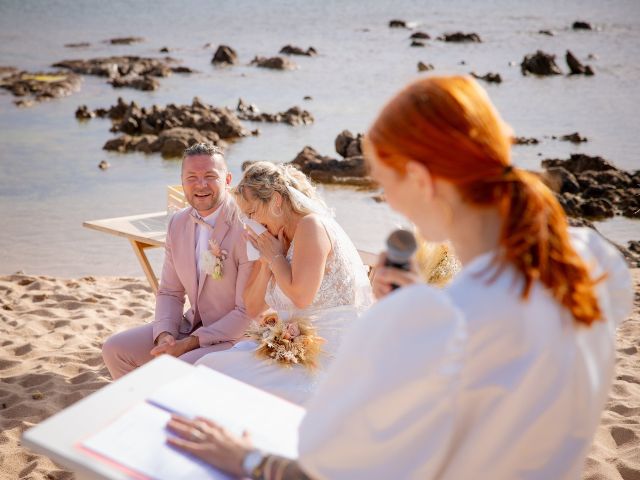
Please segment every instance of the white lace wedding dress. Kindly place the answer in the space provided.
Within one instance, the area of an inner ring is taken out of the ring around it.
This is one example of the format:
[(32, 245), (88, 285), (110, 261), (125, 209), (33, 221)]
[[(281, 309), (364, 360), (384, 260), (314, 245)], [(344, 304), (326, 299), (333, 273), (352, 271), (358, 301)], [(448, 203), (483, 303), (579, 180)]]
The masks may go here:
[[(253, 341), (241, 341), (229, 350), (209, 354), (198, 360), (197, 365), (204, 365), (259, 388), (298, 404), (304, 404), (313, 392), (338, 348), (345, 330), (358, 315), (372, 303), (372, 297), (370, 285), (365, 268), (355, 247), (345, 232), (333, 218), (323, 217), (322, 222), (330, 239), (332, 247), (326, 262), (325, 272), (319, 289), (311, 305), (303, 310), (297, 309), (291, 300), (286, 296), (272, 279), (268, 286), (265, 301), (274, 310), (285, 320), (293, 314), (311, 318), (319, 336), (325, 339), (319, 359), (319, 367), (313, 371), (299, 365), (294, 365), (290, 368), (281, 364), (259, 358), (254, 354), (257, 344)], [(294, 247), (293, 242), (287, 253), (287, 259), (291, 263)]]

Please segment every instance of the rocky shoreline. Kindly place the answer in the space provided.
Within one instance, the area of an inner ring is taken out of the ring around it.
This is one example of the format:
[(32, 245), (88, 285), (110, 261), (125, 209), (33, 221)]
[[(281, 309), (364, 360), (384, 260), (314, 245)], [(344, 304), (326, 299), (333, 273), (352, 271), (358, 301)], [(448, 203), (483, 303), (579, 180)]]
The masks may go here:
[(86, 105), (81, 105), (74, 114), (78, 120), (88, 120), (95, 117), (112, 119), (111, 132), (122, 134), (104, 143), (103, 150), (123, 153), (130, 152), (159, 153), (166, 158), (181, 157), (184, 150), (193, 143), (210, 142), (224, 148), (228, 143), (250, 135), (258, 135), (260, 130), (249, 131), (240, 121), (284, 123), (294, 126), (311, 124), (314, 120), (311, 113), (296, 106), (275, 114), (261, 113), (255, 105), (249, 104), (240, 99), (235, 111), (206, 104), (196, 97), (190, 105), (180, 105), (170, 104), (166, 106), (154, 105), (150, 108), (141, 107), (135, 102), (127, 103), (120, 97), (115, 105), (90, 111)]
[[(146, 108), (119, 98), (115, 105), (90, 111), (84, 104), (78, 107), (75, 115), (80, 121), (98, 117), (112, 120), (111, 132), (118, 134), (103, 145), (104, 150), (124, 153), (129, 152), (158, 153), (167, 158), (179, 157), (184, 149), (193, 143), (207, 141), (223, 147), (246, 136), (259, 134), (260, 130), (247, 128), (242, 122), (284, 123), (292, 126), (313, 124), (315, 120), (311, 113), (297, 106), (275, 113), (261, 112), (257, 106), (240, 99), (235, 108), (210, 106), (195, 97), (190, 105), (156, 105)], [(80, 88), (83, 74), (103, 77), (115, 88), (132, 88), (150, 92), (161, 87), (159, 80), (175, 73), (195, 73), (191, 68), (179, 64), (179, 60), (166, 56), (156, 58), (132, 55), (120, 55), (82, 59), (64, 60), (53, 64), (54, 72), (25, 72), (9, 67), (0, 67), (0, 86), (21, 99), (14, 102), (20, 106), (28, 106), (40, 101), (69, 95)], [(624, 172), (603, 158), (573, 153), (569, 159), (547, 159), (542, 161), (543, 175), (554, 188), (559, 201), (573, 222), (587, 224), (621, 215), (635, 220), (640, 217), (640, 172)], [(344, 130), (335, 138), (335, 151), (339, 156), (324, 155), (307, 144), (290, 162), (318, 183), (356, 187), (367, 190), (376, 190), (377, 186), (368, 173), (362, 154), (361, 135)], [(449, 31), (437, 35), (414, 29), (419, 25), (402, 19), (393, 19), (387, 25), (393, 29), (413, 30), (406, 40), (414, 47), (425, 47), (430, 40), (447, 43), (482, 44), (484, 39), (477, 32)], [(318, 57), (316, 48), (286, 44), (273, 56), (255, 56), (247, 65), (276, 70), (294, 70), (299, 67), (289, 57)], [(565, 74), (556, 61), (556, 55), (538, 50), (525, 56), (519, 65), (522, 75), (549, 76)], [(219, 44), (210, 62), (217, 67), (226, 68), (240, 64), (239, 55), (231, 46)], [(593, 66), (583, 64), (572, 51), (566, 49), (565, 58), (569, 75), (594, 76)], [(499, 72), (478, 73), (471, 71), (470, 75), (487, 83), (500, 84), (503, 79)], [(131, 36), (103, 40), (110, 45), (130, 45), (145, 41), (142, 37)], [(577, 20), (565, 28), (589, 34), (599, 29), (586, 22)], [(577, 132), (550, 138), (575, 143), (587, 142), (587, 138)], [(514, 143), (518, 145), (537, 145), (541, 141), (535, 138), (517, 137)], [(420, 61), (416, 66), (419, 72), (434, 70), (434, 65)], [(69, 48), (84, 48), (90, 46), (87, 41), (65, 44)], [(555, 36), (559, 33), (543, 28), (536, 33), (547, 36)], [(166, 46), (156, 51), (167, 53), (171, 50)], [(376, 201), (384, 201), (384, 195), (375, 195)], [(598, 58), (589, 54), (589, 60)], [(636, 245), (630, 251), (640, 250)]]
[[(541, 171), (537, 172), (552, 190), (568, 217), (570, 224), (578, 226), (587, 226), (596, 230), (593, 222), (620, 216), (635, 220), (640, 220), (640, 170), (630, 172), (620, 169), (601, 157), (582, 154), (573, 154), (567, 159), (546, 159), (541, 162)], [(305, 146), (289, 164), (295, 166), (317, 183), (342, 186), (356, 187), (367, 190), (375, 190), (379, 187), (370, 176), (362, 154), (361, 142), (363, 135), (344, 130), (335, 138), (335, 150), (342, 158), (338, 159), (330, 156), (320, 154), (312, 146)], [(640, 240), (632, 240), (625, 246), (616, 244), (631, 266), (640, 268)], [(536, 139), (519, 138), (513, 143), (533, 143)], [(384, 194), (378, 193), (372, 197), (376, 202), (385, 201)], [(252, 162), (243, 163), (243, 170)]]
[(82, 82), (82, 77), (77, 74), (63, 71), (43, 72), (33, 72), (19, 71), (11, 67), (0, 67), (0, 88), (8, 90), (16, 97), (25, 97), (14, 102), (17, 106), (24, 107), (33, 105), (35, 102), (39, 102), (67, 96), (79, 90)]

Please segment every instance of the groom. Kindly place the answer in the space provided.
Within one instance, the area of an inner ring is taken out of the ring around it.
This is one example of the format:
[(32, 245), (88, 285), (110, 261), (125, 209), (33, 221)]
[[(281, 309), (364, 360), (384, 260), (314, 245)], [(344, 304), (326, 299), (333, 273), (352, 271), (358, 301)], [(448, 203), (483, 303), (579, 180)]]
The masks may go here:
[[(213, 145), (201, 143), (185, 149), (182, 165), (182, 183), (186, 199), (191, 206), (175, 214), (169, 222), (165, 248), (165, 258), (157, 297), (154, 322), (113, 335), (103, 345), (102, 356), (114, 380), (159, 355), (170, 354), (192, 364), (207, 353), (228, 349), (242, 336), (250, 321), (245, 312), (242, 297), (253, 263), (247, 260), (246, 242), (235, 204), (228, 191), (231, 177), (221, 150)], [(189, 299), (190, 307), (183, 315), (185, 296)]]

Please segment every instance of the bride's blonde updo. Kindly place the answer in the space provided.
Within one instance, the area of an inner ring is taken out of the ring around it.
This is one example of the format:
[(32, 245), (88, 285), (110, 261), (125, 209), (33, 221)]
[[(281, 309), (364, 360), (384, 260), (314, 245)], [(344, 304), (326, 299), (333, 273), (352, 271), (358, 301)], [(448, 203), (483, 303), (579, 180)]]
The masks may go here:
[(296, 189), (306, 197), (312, 200), (314, 204), (318, 204), (326, 208), (324, 202), (318, 195), (315, 188), (304, 174), (295, 167), (288, 165), (279, 165), (264, 161), (260, 161), (251, 164), (246, 168), (240, 181), (233, 191), (241, 204), (248, 199), (247, 190), (267, 208), (275, 192), (282, 196), (283, 202), (283, 209), (286, 205), (292, 212), (303, 215), (312, 213), (311, 209), (301, 203), (291, 192), (290, 188)]

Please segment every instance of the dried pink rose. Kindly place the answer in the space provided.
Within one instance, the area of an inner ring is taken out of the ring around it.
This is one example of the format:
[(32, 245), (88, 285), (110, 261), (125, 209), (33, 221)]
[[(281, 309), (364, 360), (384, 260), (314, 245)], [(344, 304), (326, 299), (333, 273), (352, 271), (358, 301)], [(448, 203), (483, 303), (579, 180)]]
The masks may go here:
[(220, 247), (220, 246), (215, 239), (211, 239), (210, 241), (209, 239), (209, 244), (211, 253), (216, 257), (220, 258), (222, 256), (223, 252)]
[(300, 330), (298, 325), (299, 324), (291, 322), (293, 323), (288, 323), (284, 329), (283, 336), (287, 339), (294, 339), (299, 336), (300, 336)]

